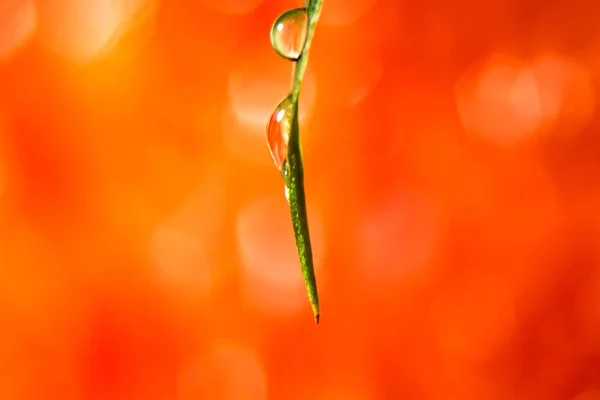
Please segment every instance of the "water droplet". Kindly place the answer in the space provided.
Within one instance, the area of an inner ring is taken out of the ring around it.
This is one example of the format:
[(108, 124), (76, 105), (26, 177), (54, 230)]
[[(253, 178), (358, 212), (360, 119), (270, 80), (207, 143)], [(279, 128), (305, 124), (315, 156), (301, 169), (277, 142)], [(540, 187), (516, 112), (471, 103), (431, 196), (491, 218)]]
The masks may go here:
[(288, 202), (289, 202), (289, 197), (290, 193), (289, 188), (286, 184), (284, 187), (284, 189), (285, 197)]
[(286, 11), (277, 18), (272, 27), (271, 32), (271, 42), (276, 52), (282, 57), (289, 60), (296, 61), (302, 53), (306, 42), (308, 27), (308, 18), (305, 8), (299, 8)]
[(277, 168), (281, 171), (287, 156), (287, 147), (289, 140), (290, 133), (292, 128), (293, 106), (292, 96), (290, 95), (283, 100), (282, 100), (272, 113), (267, 126), (267, 140), (271, 156)]

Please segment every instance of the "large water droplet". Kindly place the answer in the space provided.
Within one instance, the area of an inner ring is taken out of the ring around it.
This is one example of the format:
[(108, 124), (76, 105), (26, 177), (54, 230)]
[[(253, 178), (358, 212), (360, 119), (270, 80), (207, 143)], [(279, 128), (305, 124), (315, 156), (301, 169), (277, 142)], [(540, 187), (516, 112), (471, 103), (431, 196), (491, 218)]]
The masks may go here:
[(287, 147), (292, 127), (292, 120), (294, 108), (291, 94), (280, 102), (273, 112), (269, 120), (267, 127), (267, 140), (271, 156), (277, 168), (281, 171), (287, 156)]
[(306, 42), (308, 26), (308, 19), (306, 11), (303, 7), (287, 11), (280, 15), (273, 24), (271, 31), (271, 43), (276, 52), (282, 57), (289, 60), (296, 61), (302, 53)]

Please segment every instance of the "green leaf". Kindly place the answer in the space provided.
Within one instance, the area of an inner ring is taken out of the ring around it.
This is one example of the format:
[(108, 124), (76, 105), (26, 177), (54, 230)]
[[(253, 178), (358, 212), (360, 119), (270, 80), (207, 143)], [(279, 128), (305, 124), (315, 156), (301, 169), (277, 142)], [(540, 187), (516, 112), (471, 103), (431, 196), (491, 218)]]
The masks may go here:
[(298, 115), (298, 102), (301, 86), (307, 66), (309, 53), (316, 26), (320, 16), (323, 0), (304, 0), (304, 6), (307, 11), (308, 18), (305, 44), (299, 57), (294, 65), (294, 72), (292, 80), (292, 89), (291, 93), (292, 109), (291, 115), (285, 117), (291, 119), (291, 123), (285, 125), (290, 128), (286, 158), (281, 170), (286, 185), (289, 193), (288, 198), (293, 227), (300, 263), (315, 321), (319, 324), (320, 314), (320, 309), (310, 236), (307, 216), (304, 185), (304, 175)]

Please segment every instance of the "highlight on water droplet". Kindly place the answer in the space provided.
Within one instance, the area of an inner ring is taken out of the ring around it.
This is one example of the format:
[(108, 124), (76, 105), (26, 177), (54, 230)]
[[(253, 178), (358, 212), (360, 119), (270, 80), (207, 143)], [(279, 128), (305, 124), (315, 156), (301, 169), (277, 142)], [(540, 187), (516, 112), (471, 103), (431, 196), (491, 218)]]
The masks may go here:
[(284, 187), (284, 192), (286, 200), (289, 202), (289, 197), (290, 193), (289, 188), (286, 184)]
[(276, 19), (272, 27), (270, 36), (272, 45), (275, 51), (282, 57), (289, 60), (294, 61), (298, 60), (304, 48), (307, 39), (308, 23), (308, 17), (305, 8), (297, 8), (285, 12)]
[(267, 140), (271, 156), (278, 170), (281, 171), (287, 156), (287, 147), (292, 126), (292, 122), (294, 107), (291, 94), (280, 102), (273, 112), (269, 120), (267, 127)]

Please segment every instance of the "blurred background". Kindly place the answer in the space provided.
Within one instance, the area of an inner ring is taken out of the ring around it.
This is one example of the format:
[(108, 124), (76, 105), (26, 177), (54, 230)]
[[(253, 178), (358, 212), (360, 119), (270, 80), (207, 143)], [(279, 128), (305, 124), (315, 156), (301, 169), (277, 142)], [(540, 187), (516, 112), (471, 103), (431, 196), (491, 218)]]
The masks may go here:
[(314, 325), (296, 253), (282, 179), (268, 154), (265, 127), (271, 111), (288, 92), (292, 66), (270, 48), (269, 29), (279, 13), (302, 4), (288, 0), (0, 0), (0, 399), (301, 400), (431, 399), (436, 400), (599, 400), (600, 394), (600, 121), (596, 110), (600, 85), (600, 6), (593, 1), (470, 1), (325, 0), (302, 93), (300, 114), (308, 208), (322, 309), (321, 325)]

